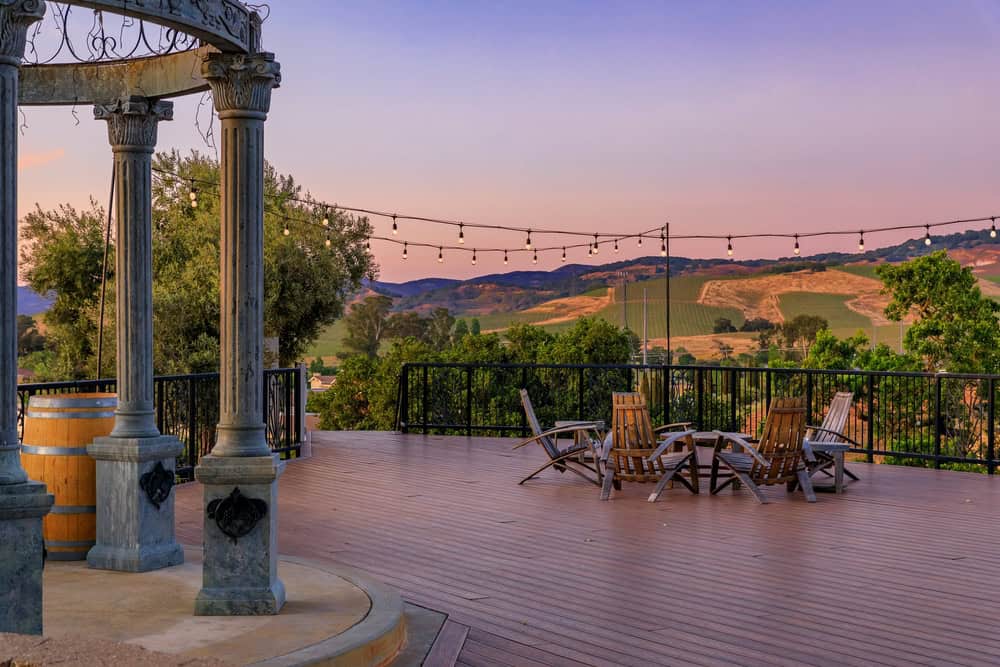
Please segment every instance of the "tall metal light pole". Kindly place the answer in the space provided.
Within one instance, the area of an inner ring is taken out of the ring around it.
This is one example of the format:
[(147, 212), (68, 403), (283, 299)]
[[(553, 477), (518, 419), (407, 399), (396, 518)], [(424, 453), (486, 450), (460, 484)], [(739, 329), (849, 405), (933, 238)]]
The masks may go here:
[(671, 317), (670, 272), (670, 226), (669, 222), (665, 224), (664, 233), (665, 265), (665, 294), (666, 312), (665, 316), (666, 332), (667, 364), (672, 364), (671, 325)]
[(623, 306), (622, 310), (623, 314), (623, 328), (627, 330), (628, 329), (627, 314), (627, 306), (628, 302), (627, 295), (628, 275), (627, 271), (622, 270), (618, 272), (618, 276), (622, 279), (623, 293)]

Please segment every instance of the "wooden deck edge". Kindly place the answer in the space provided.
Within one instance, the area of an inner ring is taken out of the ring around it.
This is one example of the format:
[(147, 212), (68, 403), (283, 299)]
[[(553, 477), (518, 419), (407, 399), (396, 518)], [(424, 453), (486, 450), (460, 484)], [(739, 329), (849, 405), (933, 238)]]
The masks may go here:
[(427, 667), (455, 667), (469, 632), (469, 627), (447, 619), (438, 634), (423, 664)]

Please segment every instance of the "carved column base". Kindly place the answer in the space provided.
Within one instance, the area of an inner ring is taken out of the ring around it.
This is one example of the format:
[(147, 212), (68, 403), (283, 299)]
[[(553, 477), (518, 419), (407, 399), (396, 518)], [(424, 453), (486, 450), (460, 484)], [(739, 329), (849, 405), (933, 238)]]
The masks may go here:
[(45, 484), (30, 481), (25, 483), (0, 486), (0, 633), (42, 635), (42, 580), (43, 558), (42, 517), (48, 513), (54, 501), (53, 495), (47, 493)]
[(183, 452), (183, 444), (174, 436), (159, 436), (150, 438), (99, 437), (88, 448), (88, 454), (96, 460), (97, 500), (97, 542), (87, 555), (89, 568), (130, 572), (146, 572), (184, 563), (183, 549), (175, 540), (173, 483), (176, 457)]
[(285, 466), (277, 455), (258, 457), (222, 457), (210, 455), (203, 458), (195, 471), (196, 479), (204, 485), (204, 546), (203, 587), (196, 598), (195, 615), (208, 616), (252, 615), (275, 615), (285, 603), (285, 588), (277, 574), (277, 480)]

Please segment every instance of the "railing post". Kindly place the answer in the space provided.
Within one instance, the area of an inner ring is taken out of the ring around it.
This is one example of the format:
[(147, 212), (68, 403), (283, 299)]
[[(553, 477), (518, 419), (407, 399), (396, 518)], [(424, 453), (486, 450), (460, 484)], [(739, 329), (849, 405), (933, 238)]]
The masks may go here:
[[(525, 411), (523, 409), (519, 411), (521, 424), (521, 437), (526, 438), (528, 434), (528, 430)], [(527, 366), (521, 366), (521, 388), (527, 390)]]
[(703, 430), (708, 430), (709, 426), (703, 423), (703, 392), (704, 388), (703, 369), (702, 367), (695, 368), (696, 420), (698, 427)]
[(293, 378), (292, 373), (284, 372), (284, 395), (284, 439), (283, 448), (287, 448), (289, 451), (292, 446), (292, 429), (291, 412), (293, 391), (291, 383)]
[(737, 432), (741, 429), (737, 429), (737, 401), (738, 397), (737, 384), (737, 368), (730, 369), (730, 413), (729, 417), (730, 425), (730, 431)]
[(422, 429), (425, 436), (428, 432), (428, 404), (427, 400), (428, 394), (428, 368), (426, 364), (422, 368)]
[(663, 406), (664, 424), (672, 423), (671, 394), (673, 385), (672, 380), (672, 368), (669, 366), (662, 366), (662, 386)]
[(307, 398), (306, 379), (306, 367), (304, 363), (301, 363), (296, 366), (295, 381), (295, 444), (300, 446), (303, 441), (305, 434), (305, 418)]
[(988, 412), (987, 451), (987, 471), (989, 475), (995, 474), (996, 468), (995, 429), (995, 378), (991, 377), (988, 381), (988, 385), (989, 399), (987, 405)]
[(875, 375), (871, 372), (868, 376), (868, 393), (867, 400), (868, 422), (867, 454), (866, 458), (868, 463), (874, 463), (875, 423)]
[(400, 416), (397, 422), (397, 426), (404, 434), (409, 432), (409, 376), (410, 366), (408, 363), (403, 365), (401, 375), (401, 395)]
[(584, 388), (585, 370), (582, 366), (579, 368), (578, 397), (578, 420), (584, 420)]
[(772, 400), (772, 372), (770, 368), (768, 368), (765, 373), (765, 415), (767, 411), (769, 411)]
[(466, 368), (466, 423), (466, 435), (471, 438), (472, 435), (472, 377), (473, 367), (470, 363)]
[(941, 443), (941, 409), (942, 387), (942, 379), (940, 374), (936, 374), (935, 379), (935, 394), (934, 429), (934, 465), (935, 469), (940, 469)]
[(808, 371), (805, 372), (806, 382), (806, 424), (812, 424), (813, 404), (813, 374)]
[(197, 425), (197, 405), (196, 398), (197, 384), (194, 377), (188, 377), (188, 436), (187, 440), (188, 458), (188, 464), (192, 470), (198, 465), (200, 457), (197, 448), (197, 441), (196, 437)]

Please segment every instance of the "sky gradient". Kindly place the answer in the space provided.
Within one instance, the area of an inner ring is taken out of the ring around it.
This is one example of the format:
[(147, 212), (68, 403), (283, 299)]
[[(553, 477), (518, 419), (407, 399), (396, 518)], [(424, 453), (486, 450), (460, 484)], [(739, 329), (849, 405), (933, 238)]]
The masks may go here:
[[(283, 86), (275, 92), (266, 132), (267, 157), (280, 171), (292, 174), (317, 197), (347, 205), (499, 224), (635, 234), (669, 220), (674, 233), (786, 232), (883, 226), (1000, 214), (1000, 0), (771, 1), (629, 2), (317, 2), (274, 1), (263, 44), (282, 63)], [(104, 123), (93, 120), (90, 108), (78, 108), (79, 126), (68, 109), (28, 109), (21, 145), (20, 210), (66, 202), (82, 206), (90, 195), (105, 203), (112, 164)], [(383, 279), (396, 281), (432, 275), (462, 277), (518, 268), (556, 268), (560, 253), (542, 256), (537, 267), (524, 255), (504, 267), (499, 257), (446, 255), (445, 264), (436, 263), (436, 251), (412, 249), (405, 263), (397, 246), (372, 242)], [(196, 97), (176, 101), (174, 122), (161, 124), (159, 148), (206, 149), (195, 128)], [(404, 222), (399, 238), (446, 244), (455, 242), (455, 229)], [(737, 243), (737, 258), (788, 256), (790, 243), (760, 240)], [(466, 245), (521, 246), (522, 235), (470, 230)], [(673, 253), (685, 256), (724, 256), (725, 242), (675, 242)], [(853, 238), (802, 242), (802, 252), (856, 249)], [(866, 237), (869, 248), (899, 240), (899, 234)], [(625, 244), (619, 257), (638, 256), (634, 243)], [(391, 223), (375, 218), (377, 233), (387, 234)], [(588, 263), (585, 249), (569, 260)], [(562, 243), (535, 236), (538, 245)]]

